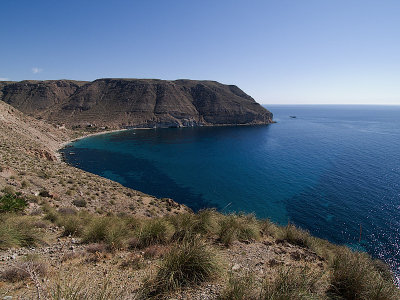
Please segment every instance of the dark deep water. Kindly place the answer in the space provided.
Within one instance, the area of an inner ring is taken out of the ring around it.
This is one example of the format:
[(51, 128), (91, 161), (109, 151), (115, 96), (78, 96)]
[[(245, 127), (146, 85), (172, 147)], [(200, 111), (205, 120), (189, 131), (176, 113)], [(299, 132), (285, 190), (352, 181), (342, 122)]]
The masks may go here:
[[(234, 211), (254, 212), (257, 216), (285, 224), (288, 220), (308, 230), (313, 234), (337, 243), (346, 244), (365, 251), (388, 262), (400, 277), (400, 107), (370, 106), (268, 106), (278, 123), (266, 126), (135, 130), (90, 137), (76, 142), (71, 147), (63, 149), (67, 162), (80, 168), (117, 181), (126, 186), (160, 197), (169, 197), (196, 210), (206, 207), (216, 207), (223, 212)], [(359, 239), (360, 224), (363, 232), (361, 243)], [(292, 114), (298, 118), (289, 118)]]

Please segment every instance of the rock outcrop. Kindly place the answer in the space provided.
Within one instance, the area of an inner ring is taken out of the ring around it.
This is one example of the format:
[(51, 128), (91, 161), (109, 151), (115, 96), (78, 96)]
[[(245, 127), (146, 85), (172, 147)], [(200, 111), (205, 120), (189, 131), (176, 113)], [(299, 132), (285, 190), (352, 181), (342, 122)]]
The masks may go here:
[(213, 81), (176, 80), (172, 81), (149, 79), (99, 79), (92, 82), (87, 82), (67, 80), (0, 82), (0, 99), (25, 113), (35, 117), (43, 118), (53, 123), (64, 124), (69, 127), (78, 126), (90, 126), (116, 128), (127, 127), (173, 127), (219, 125), (238, 125), (267, 124), (272, 122), (272, 114), (235, 85), (226, 85)]

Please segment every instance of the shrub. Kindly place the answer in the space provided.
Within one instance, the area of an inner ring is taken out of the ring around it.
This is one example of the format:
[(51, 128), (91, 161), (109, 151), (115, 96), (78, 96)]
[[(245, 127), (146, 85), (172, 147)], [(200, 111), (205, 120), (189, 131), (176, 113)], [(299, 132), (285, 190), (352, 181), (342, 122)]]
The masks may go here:
[(5, 194), (15, 194), (15, 191), (13, 187), (11, 186), (5, 186), (1, 191)]
[(52, 207), (47, 203), (45, 203), (44, 205), (43, 203), (42, 210), (43, 210), (45, 214), (44, 218), (49, 221), (55, 223), (58, 221), (59, 217), (59, 216), (55, 209)]
[(0, 227), (0, 249), (6, 249), (12, 247), (20, 247), (33, 246), (42, 240), (41, 237), (41, 233), (33, 224), (38, 220), (36, 218), (28, 216), (19, 216), (11, 214), (5, 215), (0, 215), (0, 223), (2, 224)]
[(71, 203), (77, 207), (86, 207), (87, 205), (87, 204), (86, 200), (82, 199), (76, 199)]
[(93, 219), (91, 223), (86, 227), (83, 236), (83, 242), (86, 243), (95, 243), (104, 242), (106, 238), (107, 230), (108, 226), (110, 225), (107, 218), (103, 217), (101, 218), (97, 218)]
[(22, 198), (14, 194), (8, 193), (6, 193), (6, 194), (0, 197), (0, 213), (11, 212), (15, 212), (24, 210), (27, 205), (27, 202)]
[(111, 274), (102, 278), (98, 278), (98, 274), (90, 274), (82, 272), (80, 273), (74, 273), (66, 271), (55, 274), (51, 282), (47, 285), (46, 294), (46, 299), (53, 300), (79, 300), (83, 299), (94, 300), (115, 300), (132, 299), (129, 294), (131, 293), (129, 285), (118, 281), (112, 280), (112, 278), (118, 275)]
[(181, 240), (193, 238), (197, 231), (198, 221), (196, 215), (188, 213), (183, 213), (185, 214), (180, 214), (169, 217), (169, 222), (173, 225), (174, 229), (174, 233), (172, 237), (172, 240), (179, 241), (183, 241)]
[(384, 299), (388, 300), (400, 299), (400, 295), (399, 291), (395, 286), (392, 279), (382, 275), (381, 267), (377, 267), (371, 258), (367, 254), (354, 252), (348, 249), (343, 247), (338, 253), (336, 257), (331, 264), (332, 272), (331, 286), (330, 293), (337, 296), (347, 299), (361, 300), (365, 299), (376, 300)]
[(122, 248), (124, 245), (124, 241), (127, 236), (129, 232), (126, 225), (123, 220), (113, 217), (100, 217), (92, 220), (86, 227), (83, 233), (83, 243), (106, 243), (109, 248), (112, 249)]
[(5, 281), (12, 282), (16, 282), (24, 280), (28, 278), (32, 278), (34, 276), (44, 276), (47, 272), (47, 268), (45, 264), (35, 261), (27, 261), (22, 263), (18, 263), (15, 265), (6, 269), (0, 274), (0, 278)]
[(156, 244), (165, 244), (169, 239), (171, 235), (171, 229), (169, 224), (165, 221), (161, 219), (152, 219), (145, 222), (141, 227), (137, 234), (138, 240), (138, 248), (144, 248)]
[(40, 190), (39, 196), (42, 197), (49, 198), (53, 198), (53, 196), (50, 192), (46, 190), (42, 190), (41, 192)]
[(287, 300), (285, 299), (297, 300), (326, 299), (325, 292), (326, 282), (323, 282), (323, 277), (321, 272), (312, 270), (307, 267), (298, 268), (290, 267), (284, 267), (279, 269), (274, 281), (267, 279), (264, 283), (262, 291), (262, 299), (269, 300)]
[(187, 239), (193, 238), (198, 235), (206, 235), (212, 233), (216, 231), (217, 224), (215, 220), (217, 215), (216, 211), (210, 210), (203, 210), (196, 214), (188, 213), (174, 215), (169, 217), (168, 220), (174, 227), (174, 233), (171, 240), (179, 241)]
[(226, 216), (223, 216), (220, 222), (219, 240), (227, 246), (229, 246), (233, 241), (237, 240), (241, 241), (250, 240), (255, 240), (259, 239), (260, 235), (260, 228), (258, 222), (253, 215), (230, 215)]
[(306, 231), (298, 228), (292, 224), (288, 224), (288, 225), (282, 228), (279, 237), (282, 240), (289, 242), (290, 244), (297, 245), (297, 246), (310, 248), (312, 244), (312, 238), (310, 234)]
[(254, 290), (254, 278), (250, 274), (246, 274), (242, 276), (234, 275), (230, 272), (228, 284), (224, 291), (223, 291), (219, 297), (220, 300), (232, 300), (257, 299), (257, 296)]
[(24, 179), (21, 183), (21, 187), (24, 189), (29, 186), (29, 183), (25, 180)]
[(64, 230), (62, 235), (65, 236), (79, 236), (82, 234), (83, 230), (83, 226), (82, 221), (78, 216), (72, 215), (68, 215), (62, 218), (59, 218), (58, 225), (62, 226)]
[(265, 234), (269, 235), (275, 238), (278, 238), (282, 230), (281, 227), (280, 227), (272, 222), (268, 219), (261, 221), (261, 231)]
[(58, 213), (62, 215), (75, 215), (77, 214), (77, 210), (75, 208), (71, 207), (62, 207), (58, 209)]
[(171, 249), (164, 257), (155, 278), (146, 282), (144, 286), (143, 292), (147, 297), (151, 296), (155, 297), (187, 286), (191, 286), (206, 282), (218, 274), (219, 268), (215, 255), (206, 247), (204, 243), (193, 241), (184, 241)]

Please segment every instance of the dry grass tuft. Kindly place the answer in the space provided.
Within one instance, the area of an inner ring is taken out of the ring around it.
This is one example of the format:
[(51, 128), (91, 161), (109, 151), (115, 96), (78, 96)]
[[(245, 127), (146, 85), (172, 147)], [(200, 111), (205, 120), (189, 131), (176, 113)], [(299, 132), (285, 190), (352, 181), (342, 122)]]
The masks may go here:
[(165, 244), (169, 241), (172, 234), (173, 234), (171, 226), (168, 222), (162, 219), (153, 219), (145, 222), (141, 227), (137, 233), (138, 244), (138, 248), (143, 248), (147, 247), (151, 245), (160, 244)]
[(219, 273), (219, 264), (218, 264), (214, 253), (202, 242), (198, 242), (191, 240), (193, 241), (184, 241), (170, 250), (164, 257), (155, 278), (148, 280), (145, 284), (142, 291), (142, 296), (149, 298), (153, 297), (156, 298), (160, 297), (165, 294), (188, 286), (194, 286), (216, 277)]
[(327, 299), (325, 293), (327, 282), (321, 271), (311, 269), (307, 267), (296, 268), (294, 267), (283, 267), (279, 269), (275, 279), (271, 281), (267, 279), (264, 283), (261, 294), (261, 299), (270, 300), (284, 300), (288, 299), (295, 300)]
[(33, 246), (38, 244), (42, 239), (43, 234), (39, 229), (35, 227), (35, 222), (37, 222), (37, 218), (30, 216), (21, 216), (13, 214), (0, 214), (0, 249), (5, 249), (13, 247), (20, 247)]
[(229, 279), (228, 283), (226, 287), (222, 292), (218, 299), (221, 300), (254, 300), (259, 299), (255, 288), (255, 283), (254, 278), (251, 273), (242, 275), (241, 276), (236, 274), (230, 273), (229, 275)]
[(260, 237), (260, 233), (261, 229), (259, 223), (253, 215), (232, 215), (234, 214), (225, 216), (221, 215), (219, 222), (220, 227), (218, 235), (220, 241), (227, 246), (231, 245), (236, 240), (242, 241), (253, 240), (258, 240)]
[(383, 271), (367, 254), (354, 252), (348, 249), (343, 247), (338, 252), (331, 265), (332, 271), (330, 294), (344, 299), (365, 300), (363, 299), (376, 300), (391, 300), (400, 299), (400, 291), (393, 283), (393, 279), (388, 276), (387, 271)]

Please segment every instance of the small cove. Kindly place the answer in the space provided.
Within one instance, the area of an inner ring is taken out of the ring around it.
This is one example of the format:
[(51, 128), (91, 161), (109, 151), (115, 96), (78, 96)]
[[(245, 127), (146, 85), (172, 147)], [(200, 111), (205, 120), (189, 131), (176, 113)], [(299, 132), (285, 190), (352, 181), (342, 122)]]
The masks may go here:
[[(278, 123), (265, 126), (213, 127), (145, 130), (132, 130), (93, 136), (75, 142), (62, 150), (67, 162), (82, 169), (119, 182), (124, 185), (158, 197), (169, 197), (196, 210), (210, 206), (227, 213), (232, 211), (254, 213), (261, 218), (268, 218), (281, 224), (292, 222), (318, 236), (339, 244), (346, 244), (369, 253), (388, 262), (396, 273), (400, 275), (400, 156), (400, 107), (368, 106), (268, 106)], [(363, 236), (359, 242), (359, 225), (363, 228)]]

